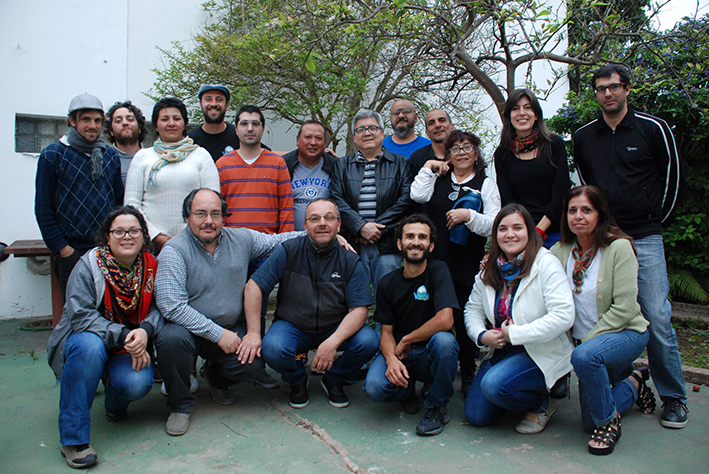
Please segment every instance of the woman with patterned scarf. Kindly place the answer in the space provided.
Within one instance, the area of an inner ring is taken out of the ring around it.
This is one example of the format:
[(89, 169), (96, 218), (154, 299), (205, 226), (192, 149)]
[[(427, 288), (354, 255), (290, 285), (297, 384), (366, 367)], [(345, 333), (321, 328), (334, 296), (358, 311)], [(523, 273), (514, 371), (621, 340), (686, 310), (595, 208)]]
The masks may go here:
[(543, 113), (538, 100), (532, 91), (527, 88), (515, 89), (509, 96), (505, 106), (500, 144), (494, 154), (496, 177), (503, 205), (517, 203), (524, 205), (530, 212), (536, 225), (536, 230), (543, 237), (545, 248), (550, 248), (560, 237), (560, 228), (561, 206), (563, 198), (570, 186), (569, 174), (565, 144), (562, 138), (551, 133), (544, 122)]
[(562, 267), (554, 256), (542, 246), (542, 239), (534, 228), (534, 222), (529, 212), (520, 204), (511, 204), (502, 208), (493, 223), (492, 243), (487, 265), (476, 277), (474, 287), (465, 308), (465, 322), (469, 336), (478, 346), (489, 350), (476, 375), (465, 402), (465, 415), (471, 425), (480, 427), (497, 423), (507, 411), (527, 412), (515, 431), (524, 434), (540, 433), (556, 410), (556, 405), (548, 394), (548, 389), (571, 369), (570, 358), (573, 346), (566, 332), (573, 325), (574, 315), (573, 298)]
[(157, 252), (172, 237), (181, 231), (186, 225), (181, 213), (183, 200), (193, 189), (206, 188), (220, 192), (219, 174), (208, 151), (193, 142), (192, 138), (186, 137), (186, 126), (188, 122), (187, 110), (183, 102), (175, 98), (163, 98), (155, 106), (152, 113), (152, 122), (159, 137), (152, 147), (138, 151), (132, 161), (127, 175), (124, 205), (134, 206), (143, 213)]
[(646, 383), (650, 375), (647, 367), (633, 369), (632, 362), (641, 354), (649, 339), (648, 323), (642, 315), (637, 300), (637, 278), (638, 264), (630, 238), (618, 228), (599, 189), (592, 186), (580, 186), (571, 189), (564, 199), (564, 212), (562, 216), (561, 239), (551, 250), (566, 268), (568, 283), (573, 291), (576, 313), (572, 334), (577, 344), (570, 360), (578, 377), (582, 420), (585, 429), (593, 434), (588, 444), (589, 453), (599, 455), (611, 454), (621, 435), (620, 415), (635, 403), (646, 415), (655, 409), (655, 396)]
[(90, 445), (90, 411), (99, 381), (104, 380), (106, 419), (114, 424), (126, 418), (129, 403), (146, 395), (153, 385), (153, 368), (147, 348), (149, 342), (161, 328), (163, 321), (153, 301), (154, 280), (157, 268), (156, 260), (147, 249), (150, 241), (145, 221), (139, 211), (127, 205), (110, 212), (101, 225), (97, 236), (98, 246), (85, 254), (73, 270), (68, 283), (66, 302), (61, 320), (49, 338), (48, 347), (49, 363), (61, 385), (60, 390), (59, 428), (62, 453), (70, 467), (84, 469), (97, 463), (97, 454)]

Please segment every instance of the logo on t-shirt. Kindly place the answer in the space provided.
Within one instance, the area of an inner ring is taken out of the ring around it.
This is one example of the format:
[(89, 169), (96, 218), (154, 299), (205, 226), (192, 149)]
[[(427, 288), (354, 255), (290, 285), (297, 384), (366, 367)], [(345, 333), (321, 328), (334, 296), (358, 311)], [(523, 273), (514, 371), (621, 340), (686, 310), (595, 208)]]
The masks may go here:
[(231, 145), (227, 145), (229, 146), (226, 146), (223, 152), (223, 156), (224, 155), (228, 154), (234, 151), (234, 149)]
[(331, 278), (335, 279), (339, 279), (342, 278), (339, 272), (334, 272), (331, 274)]
[(430, 296), (427, 289), (425, 286), (426, 285), (422, 285), (415, 291), (414, 295), (414, 299), (420, 301), (428, 301), (430, 297)]
[(308, 198), (312, 199), (317, 197), (318, 193), (317, 189), (314, 187), (307, 187), (304, 191), (304, 195)]

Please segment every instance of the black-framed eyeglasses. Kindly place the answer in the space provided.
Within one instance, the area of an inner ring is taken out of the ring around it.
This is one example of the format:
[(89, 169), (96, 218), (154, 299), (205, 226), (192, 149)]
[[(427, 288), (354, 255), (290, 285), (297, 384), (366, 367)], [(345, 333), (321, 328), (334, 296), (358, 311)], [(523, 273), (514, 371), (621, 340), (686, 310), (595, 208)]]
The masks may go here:
[(245, 120), (238, 122), (238, 125), (244, 127), (248, 127), (246, 126), (250, 125), (255, 128), (258, 127), (262, 126), (262, 124), (260, 121), (256, 120), (250, 121)]
[(127, 233), (131, 238), (139, 238), (142, 234), (142, 229), (138, 228), (132, 228), (127, 230), (120, 228), (112, 230), (108, 232), (113, 235), (115, 239), (120, 239), (124, 238)]
[(307, 221), (313, 224), (317, 224), (318, 223), (324, 218), (326, 222), (330, 223), (335, 221), (339, 219), (336, 215), (328, 214), (324, 216), (314, 215), (313, 215), (306, 218)]
[(623, 83), (613, 83), (607, 86), (597, 86), (594, 90), (597, 95), (601, 95), (605, 93), (608, 88), (611, 92), (616, 92), (618, 91), (626, 85)]
[(209, 212), (202, 210), (198, 210), (190, 213), (196, 218), (200, 220), (204, 220), (209, 216), (215, 221), (219, 221), (223, 219), (223, 215), (222, 212), (217, 210)]
[(378, 126), (373, 125), (371, 126), (363, 127), (359, 127), (354, 129), (354, 133), (360, 135), (365, 133), (366, 132), (372, 133), (373, 134), (381, 130), (383, 130), (382, 128)]
[(471, 145), (465, 145), (467, 146), (457, 147), (453, 147), (449, 149), (449, 153), (452, 155), (456, 155), (460, 154), (461, 151), (465, 152), (466, 154), (470, 154), (474, 149), (475, 148)]

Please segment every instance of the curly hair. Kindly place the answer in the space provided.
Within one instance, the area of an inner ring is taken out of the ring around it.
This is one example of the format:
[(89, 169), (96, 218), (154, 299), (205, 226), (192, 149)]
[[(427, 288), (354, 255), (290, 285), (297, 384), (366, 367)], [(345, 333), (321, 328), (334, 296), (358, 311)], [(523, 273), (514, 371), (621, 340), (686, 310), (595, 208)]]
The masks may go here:
[(141, 110), (131, 103), (131, 101), (125, 101), (123, 102), (116, 102), (108, 111), (106, 115), (106, 121), (104, 121), (103, 130), (104, 134), (108, 139), (111, 144), (115, 144), (116, 140), (112, 133), (112, 125), (113, 115), (119, 108), (127, 108), (134, 116), (139, 128), (139, 133), (138, 142), (142, 143), (147, 135), (148, 134), (148, 130), (145, 117)]
[(96, 242), (98, 246), (104, 246), (108, 245), (108, 235), (114, 220), (121, 215), (130, 215), (134, 217), (138, 220), (143, 236), (143, 248), (149, 252), (151, 249), (151, 242), (146, 222), (141, 212), (132, 206), (120, 206), (110, 212), (99, 226), (96, 237)]

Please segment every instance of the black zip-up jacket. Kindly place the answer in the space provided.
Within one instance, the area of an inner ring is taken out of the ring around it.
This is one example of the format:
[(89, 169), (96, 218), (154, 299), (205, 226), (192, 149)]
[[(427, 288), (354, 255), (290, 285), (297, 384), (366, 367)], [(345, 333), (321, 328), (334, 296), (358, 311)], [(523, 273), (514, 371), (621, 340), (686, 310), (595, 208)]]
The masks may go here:
[[(298, 157), (298, 150), (296, 149), (282, 156), (287, 166), (290, 176), (292, 182), (293, 176), (295, 166), (299, 162)], [(338, 159), (332, 155), (324, 152), (322, 156), (323, 160), (323, 171), (329, 175), (332, 176), (334, 170), (336, 166)]]
[(663, 233), (661, 224), (678, 204), (682, 178), (680, 159), (673, 134), (665, 121), (656, 117), (630, 109), (614, 131), (607, 125), (602, 116), (578, 129), (574, 135), (574, 158), (581, 181), (585, 184), (597, 186), (604, 192), (613, 216), (622, 230), (635, 239)]
[[(375, 222), (387, 226), (383, 229), (379, 249), (381, 254), (394, 253), (398, 252), (394, 240), (392, 231), (400, 219), (407, 215), (412, 208), (413, 202), (410, 197), (410, 187), (413, 180), (413, 176), (407, 160), (402, 156), (393, 154), (382, 147), (382, 153), (377, 165), (376, 175), (377, 183), (377, 205)], [(341, 233), (350, 243), (354, 243), (360, 230), (367, 222), (358, 212), (359, 195), (364, 173), (364, 163), (358, 159), (358, 153), (354, 153), (339, 160), (335, 171), (331, 176), (331, 196), (340, 210), (342, 221)]]

